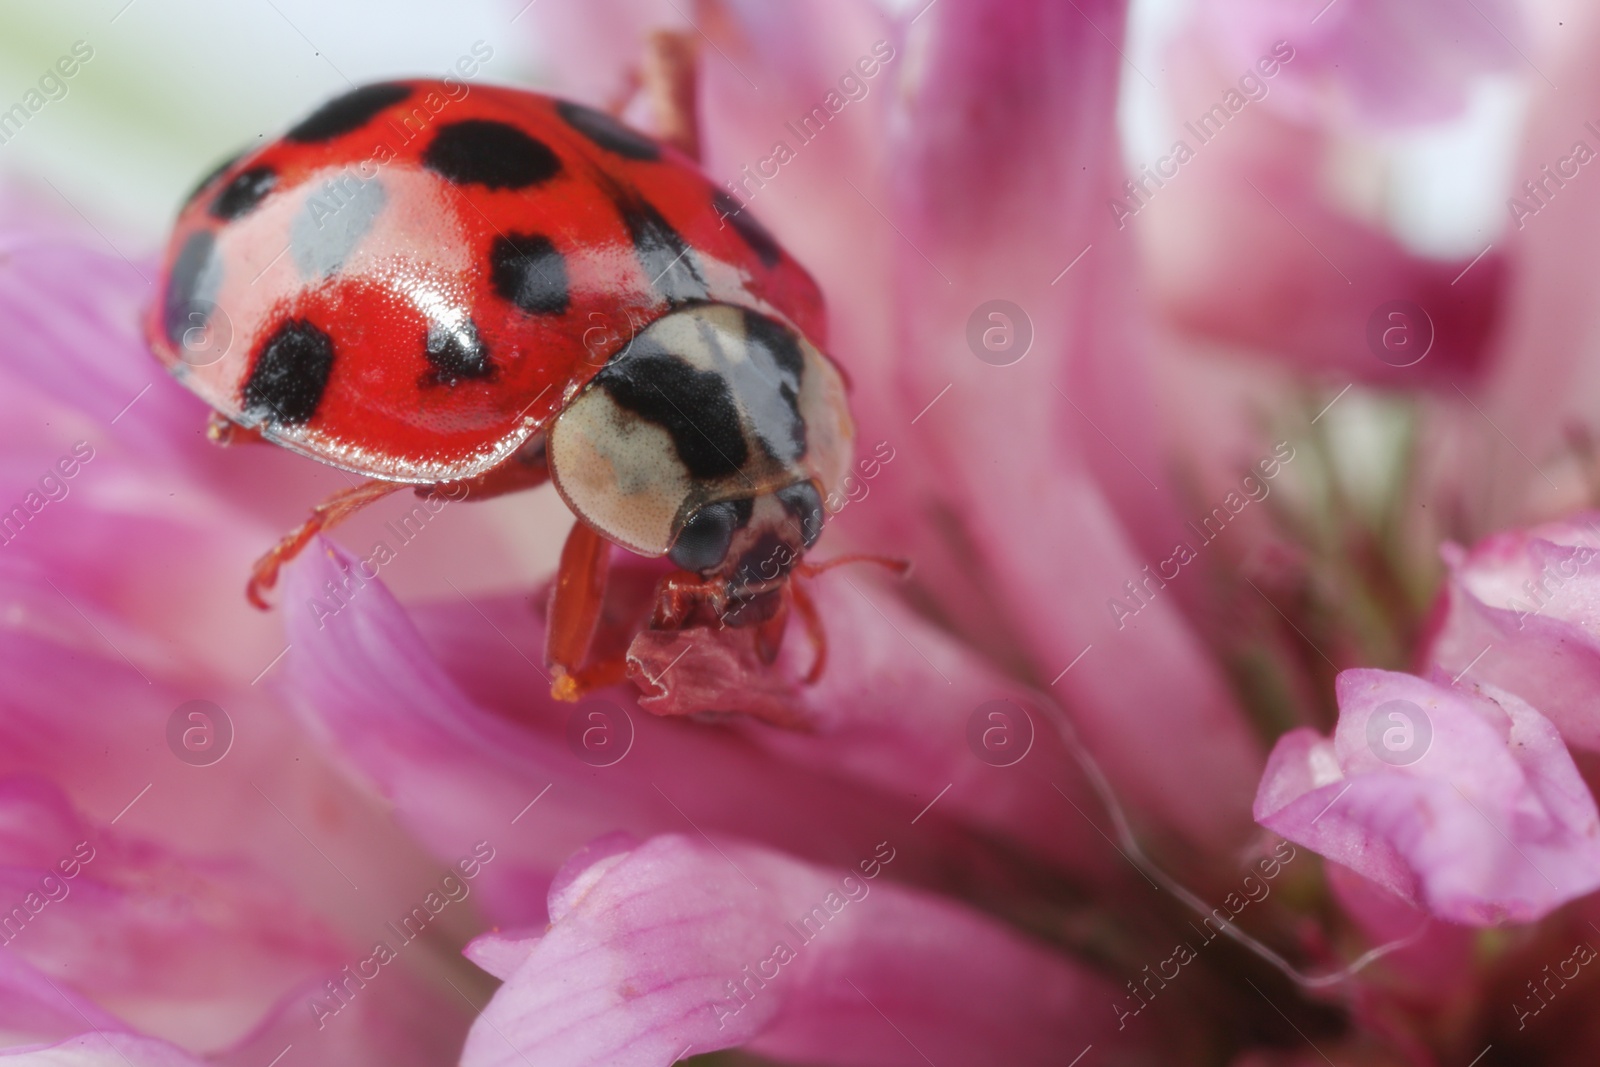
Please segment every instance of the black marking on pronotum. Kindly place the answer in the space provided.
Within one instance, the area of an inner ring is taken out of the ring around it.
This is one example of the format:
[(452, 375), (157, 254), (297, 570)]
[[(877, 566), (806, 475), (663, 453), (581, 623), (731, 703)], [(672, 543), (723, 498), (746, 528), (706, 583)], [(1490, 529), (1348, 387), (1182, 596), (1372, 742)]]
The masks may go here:
[(776, 267), (783, 257), (780, 247), (770, 232), (736, 199), (724, 190), (716, 189), (713, 196), (713, 206), (724, 223), (731, 225), (767, 268)]
[(192, 328), (205, 326), (221, 282), (220, 262), (215, 253), (215, 239), (211, 231), (201, 230), (189, 235), (173, 262), (163, 303), (163, 323), (168, 341), (175, 346), (181, 345), (186, 331)]
[(618, 406), (666, 430), (679, 457), (693, 479), (716, 479), (739, 473), (750, 458), (739, 412), (723, 375), (715, 371), (702, 372), (652, 339), (639, 336), (624, 357), (612, 360), (596, 378), (596, 384), (605, 389)]
[(618, 206), (643, 269), (652, 287), (669, 301), (677, 303), (707, 298), (707, 286), (684, 239), (651, 204), (635, 196), (620, 199)]
[(255, 166), (240, 172), (224, 186), (210, 205), (209, 212), (213, 217), (225, 221), (231, 221), (241, 217), (253, 210), (277, 184), (279, 174), (269, 166)]
[(493, 371), (487, 346), (481, 341), (474, 323), (469, 319), (459, 326), (447, 326), (436, 323), (429, 325), (425, 348), (427, 358), (432, 367), (424, 379), (425, 383), (454, 386), (465, 380), (480, 379), (491, 376)]
[(791, 330), (769, 317), (748, 309), (742, 309), (745, 331), (750, 341), (763, 347), (771, 354), (774, 364), (798, 382), (804, 370), (804, 357), (798, 340)]
[(547, 236), (519, 233), (496, 237), (490, 251), (490, 277), (495, 290), (501, 297), (530, 314), (564, 314), (570, 305), (569, 281), (565, 258)]
[(408, 98), (414, 90), (409, 86), (397, 83), (377, 83), (355, 89), (328, 101), (296, 125), (290, 128), (284, 136), (287, 141), (298, 143), (314, 143), (326, 141), (361, 128), (383, 110)]
[(556, 109), (564, 121), (587, 139), (599, 147), (626, 158), (643, 161), (654, 161), (660, 157), (660, 146), (644, 135), (632, 129), (606, 113), (583, 105), (567, 101), (557, 101)]
[(242, 393), (243, 414), (254, 424), (297, 425), (309, 421), (317, 410), (328, 382), (334, 362), (334, 346), (329, 336), (306, 319), (285, 320), (263, 344)]
[(456, 185), (479, 184), (491, 189), (521, 189), (547, 181), (561, 171), (560, 158), (546, 145), (513, 125), (491, 120), (469, 119), (443, 126), (424, 152), (421, 160), (426, 167)]
[(191, 204), (219, 178), (244, 156), (244, 152), (231, 155), (219, 163), (203, 177), (199, 180), (184, 199), (183, 204), (186, 207)]
[(803, 455), (807, 447), (806, 427), (800, 408), (799, 388), (804, 369), (804, 357), (798, 340), (791, 330), (772, 319), (746, 308), (742, 312), (747, 341), (751, 348), (751, 359), (759, 358), (755, 350), (761, 350), (768, 354), (774, 367), (782, 373), (775, 384), (791, 415), (787, 426), (794, 455)]

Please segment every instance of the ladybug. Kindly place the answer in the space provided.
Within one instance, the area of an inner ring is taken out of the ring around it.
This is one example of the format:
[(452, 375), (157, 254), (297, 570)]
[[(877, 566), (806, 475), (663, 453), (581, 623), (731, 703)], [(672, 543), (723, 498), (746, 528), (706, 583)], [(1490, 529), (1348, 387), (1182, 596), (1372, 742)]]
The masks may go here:
[(556, 697), (568, 700), (625, 676), (626, 661), (590, 662), (613, 545), (676, 565), (659, 583), (651, 625), (669, 629), (713, 623), (753, 627), (770, 663), (793, 603), (817, 641), (813, 680), (825, 656), (819, 620), (791, 576), (820, 569), (804, 562), (826, 519), (822, 503), (847, 474), (854, 434), (843, 375), (826, 354), (824, 312), (817, 284), (733, 198), (709, 181), (686, 153), (637, 132), (601, 110), (527, 91), (416, 79), (363, 86), (322, 105), (273, 142), (228, 163), (203, 181), (179, 213), (145, 331), (156, 358), (213, 408), (212, 439), (268, 441), (372, 480), (332, 497), (255, 565), (248, 595), (261, 608), (281, 566), (317, 534), (371, 501), (402, 488), (481, 499), (551, 481), (576, 517), (552, 591), (546, 652)]

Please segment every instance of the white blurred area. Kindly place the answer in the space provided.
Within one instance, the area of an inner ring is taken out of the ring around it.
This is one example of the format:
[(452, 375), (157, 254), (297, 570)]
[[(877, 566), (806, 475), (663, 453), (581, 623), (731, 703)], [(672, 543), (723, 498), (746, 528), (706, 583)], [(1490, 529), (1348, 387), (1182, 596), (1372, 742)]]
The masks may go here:
[[(1339, 174), (1341, 190), (1365, 216), (1382, 221), (1399, 240), (1420, 254), (1441, 258), (1471, 257), (1481, 251), (1504, 227), (1509, 218), (1505, 204), (1518, 151), (1517, 143), (1530, 98), (1526, 68), (1483, 79), (1475, 88), (1466, 111), (1450, 121), (1384, 135), (1365, 135), (1343, 147)], [(1187, 34), (1193, 0), (1134, 0), (1125, 52), (1129, 63), (1155, 84), (1154, 88), (1132, 68), (1124, 72), (1120, 115), (1126, 161), (1134, 168), (1165, 153), (1180, 127), (1163, 98), (1162, 73), (1168, 51)]]
[[(19, 100), (77, 40), (93, 46), (95, 56), (70, 82), (67, 97), (50, 102), (0, 150), (0, 184), (23, 184), (69, 203), (134, 253), (158, 244), (180, 199), (213, 163), (281, 127), (350, 83), (402, 75), (442, 73), (478, 39), (496, 51), (480, 76), (494, 82), (528, 82), (535, 71), (530, 21), (514, 22), (521, 5), (512, 0), (135, 0), (12, 0), (0, 5), (0, 112)], [(1365, 214), (1383, 219), (1400, 238), (1421, 253), (1445, 257), (1476, 254), (1503, 227), (1515, 142), (1529, 99), (1525, 80), (1504, 76), (1480, 84), (1466, 113), (1448, 124), (1351, 144), (1346, 177)], [(1190, 0), (1133, 0), (1121, 114), (1127, 159), (1135, 166), (1162, 153), (1179, 125), (1162, 101), (1163, 56), (1185, 29)], [(920, 11), (928, 0), (879, 0), (894, 9)], [(543, 3), (580, 3), (586, 0), (536, 0)]]
[(506, 0), (165, 0), (8, 0), (0, 5), (0, 113), (19, 101), (77, 41), (87, 42), (94, 56), (70, 79), (66, 96), (50, 101), (0, 148), (0, 188), (20, 186), (68, 213), (80, 212), (131, 255), (153, 251), (162, 240), (177, 206), (198, 178), (223, 158), (281, 129), (324, 99), (356, 84), (393, 76), (443, 74), (479, 39), (495, 50), (478, 78), (494, 82), (525, 82), (533, 75), (528, 23), (512, 21), (519, 6)]

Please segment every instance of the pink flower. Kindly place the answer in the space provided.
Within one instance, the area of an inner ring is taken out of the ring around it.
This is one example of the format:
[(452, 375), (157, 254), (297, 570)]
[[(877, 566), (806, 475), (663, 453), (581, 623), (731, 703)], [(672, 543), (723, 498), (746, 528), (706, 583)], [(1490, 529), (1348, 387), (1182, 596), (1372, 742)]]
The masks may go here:
[(1302, 728), (1280, 738), (1261, 782), (1253, 811), (1263, 825), (1361, 873), (1401, 897), (1451, 921), (1483, 925), (1506, 921), (1530, 922), (1600, 886), (1600, 822), (1595, 803), (1551, 722), (1517, 696), (1488, 686), (1452, 687), (1446, 674), (1429, 681), (1393, 672), (1349, 669), (1339, 676), (1340, 721), (1331, 741)]
[(1515, 690), (1547, 715), (1568, 745), (1591, 750), (1600, 748), (1600, 629), (1600, 525), (1600, 514), (1587, 511), (1568, 520), (1492, 536), (1468, 551), (1452, 544), (1444, 547), (1450, 570), (1440, 626), (1427, 655), (1443, 668)]
[[(1381, 209), (1348, 191), (1345, 172), (1373, 164), (1352, 154), (1352, 118), (1357, 132), (1448, 117), (1459, 111), (1472, 81), (1517, 57), (1486, 19), (1500, 19), (1511, 34), (1516, 19), (1486, 3), (1478, 14), (1450, 3), (1354, 0), (1280, 3), (1273, 0), (1210, 0), (1199, 6), (1189, 32), (1175, 35), (1166, 57), (1174, 138), (1162, 154), (1135, 163), (1136, 188), (1113, 199), (1111, 212), (1148, 244), (1148, 265), (1162, 310), (1191, 337), (1319, 374), (1392, 386), (1449, 388), (1483, 373), (1503, 311), (1504, 255), (1488, 237), (1469, 254), (1440, 258), (1418, 254), (1371, 216)], [(1379, 313), (1385, 308), (1410, 309), (1397, 318)], [(1196, 34), (1216, 47), (1194, 48)]]
[(1110, 1039), (1113, 1021), (1101, 1006), (1117, 997), (1110, 982), (1081, 971), (988, 918), (884, 880), (898, 854), (890, 841), (880, 842), (847, 872), (823, 870), (759, 848), (667, 834), (645, 843), (607, 838), (569, 861), (551, 884), (549, 931), (485, 935), (467, 953), (506, 982), (468, 1039), (462, 1063), (484, 1067), (522, 1062), (656, 1064), (685, 1054), (739, 1046), (780, 1059), (804, 1062), (906, 1062), (910, 1051), (951, 1063), (1034, 1062), (1047, 1042), (1061, 1049)]
[[(1135, 197), (1145, 246), (1136, 247), (1115, 117), (1127, 64), (1121, 0), (945, 0), (900, 11), (870, 0), (540, 3), (511, 12), (545, 44), (552, 90), (654, 122), (633, 65), (661, 29), (699, 42), (703, 165), (815, 273), (831, 307), (827, 348), (849, 372), (862, 445), (850, 502), (829, 523), (827, 546), (914, 559), (910, 580), (831, 570), (809, 586), (831, 639), (827, 671), (806, 685), (811, 649), (793, 632), (770, 666), (708, 629), (641, 632), (631, 646), (632, 681), (573, 707), (551, 701), (541, 653), (554, 525), (551, 493), (434, 513), (426, 535), (396, 547), (383, 520), (415, 505), (397, 496), (310, 549), (285, 571), (276, 614), (253, 613), (240, 595), (249, 561), (341, 479), (279, 450), (207, 446), (203, 407), (160, 373), (133, 333), (156, 274), (12, 200), (0, 201), (0, 997), (0, 1056), (22, 1064), (664, 1064), (725, 1050), (782, 1063), (1470, 1063), (1486, 1044), (1529, 1063), (1566, 1038), (1581, 1057), (1600, 1039), (1550, 1021), (1587, 998), (1531, 983), (1600, 920), (1600, 822), (1575, 748), (1595, 747), (1588, 516), (1449, 548), (1443, 597), (1422, 624), (1438, 533), (1415, 514), (1525, 513), (1443, 460), (1393, 494), (1338, 422), (1296, 421), (1290, 397), (1327, 370), (1381, 385), (1475, 444), (1467, 423), (1441, 412), (1485, 365), (1511, 376), (1532, 307), (1572, 310), (1528, 284), (1573, 261), (1558, 239), (1465, 263), (1430, 263), (1325, 194), (1342, 136), (1443, 115), (1520, 39), (1506, 9), (1482, 0), (1484, 27), (1437, 33), (1438, 6), (1343, 0), (1320, 12), (1208, 1), (1173, 78), (1189, 114), (1292, 35), (1272, 89), (1169, 185)], [(1376, 304), (1398, 298), (1434, 309), (1438, 348), (1417, 374), (1376, 359), (1361, 343)], [(613, 573), (617, 609), (641, 600), (660, 568), (628, 558)], [(1273, 361), (1224, 375), (1210, 359), (1219, 342)], [(1563, 327), (1544, 359), (1581, 366), (1583, 331)], [(1421, 664), (1427, 678), (1370, 667), (1337, 671), (1333, 663)], [(1262, 443), (1261, 411), (1294, 427)], [(1594, 402), (1569, 374), (1572, 411)], [(1518, 410), (1504, 386), (1484, 411)], [(1525, 983), (1548, 998), (1505, 1004)]]
[[(833, 643), (829, 672), (816, 688), (775, 684), (770, 698), (795, 733), (745, 719), (714, 723), (653, 718), (619, 690), (607, 728), (628, 731), (620, 763), (595, 767), (538, 673), (543, 624), (517, 584), (403, 606), (331, 541), (304, 556), (284, 577), (282, 635), (238, 600), (247, 560), (318, 493), (319, 470), (272, 450), (213, 451), (199, 437), (203, 411), (157, 372), (130, 337), (147, 271), (55, 241), (10, 253), (6, 368), (71, 424), (103, 426), (64, 501), (46, 505), (17, 538), (12, 596), (52, 608), (51, 640), (103, 641), (109, 675), (56, 667), (26, 629), (8, 649), (46, 707), (66, 703), (99, 720), (145, 675), (163, 688), (142, 730), (98, 728), (119, 773), (85, 775), (47, 752), (55, 731), (71, 725), (10, 709), (14, 758), (91, 812), (95, 843), (145, 827), (151, 844), (103, 849), (85, 874), (159, 893), (161, 879), (122, 874), (124, 852), (196, 887), (194, 907), (148, 930), (149, 903), (89, 910), (100, 894), (69, 897), (73, 924), (119, 946), (91, 968), (39, 931), (35, 959), (119, 1022), (86, 1028), (49, 1013), (17, 1040), (98, 1043), (116, 1054), (271, 1058), (291, 1043), (320, 1057), (382, 1059), (418, 1025), (417, 1059), (459, 1043), (463, 1019), (486, 995), (481, 979), (439, 973), (393, 931), (448, 876), (470, 884), (470, 904), (448, 903), (459, 930), (553, 928), (536, 948), (522, 935), (479, 942), (472, 957), (510, 978), (467, 1043), (466, 1060), (546, 1056), (543, 1004), (610, 1004), (586, 1040), (552, 1056), (602, 1063), (640, 1027), (646, 1060), (665, 1062), (686, 1045), (744, 1046), (788, 1056), (898, 1062), (924, 1044), (947, 1062), (1051, 1062), (1067, 1043), (1141, 1049), (1159, 1041), (1158, 1029), (1114, 1036), (1119, 984), (1027, 928), (1030, 914), (1062, 927), (1061, 886), (1109, 891), (1137, 876), (1104, 841), (1095, 789), (1074, 764), (1053, 700), (1037, 691), (1115, 621), (1095, 602), (1053, 634), (1051, 598), (1011, 557), (1050, 549), (1049, 529), (976, 513), (984, 568), (997, 576), (980, 612), (1006, 623), (1003, 636), (976, 616), (950, 633), (882, 581), (836, 572), (815, 585)], [(1097, 709), (1092, 728), (1120, 786), (1196, 846), (1241, 840), (1248, 826), (1242, 794), (1261, 752), (1175, 603), (1159, 602), (1061, 682)], [(1037, 244), (1027, 265), (979, 233), (944, 233), (945, 210), (927, 202), (915, 232), (952, 265), (965, 259), (959, 322), (1009, 273), (1038, 318), (1035, 354), (1020, 372), (1058, 385), (1048, 399), (963, 350), (948, 362), (968, 400), (992, 413), (1027, 398), (1039, 429), (1076, 404), (1138, 408), (1137, 340), (1129, 336), (1116, 378), (1076, 369), (1094, 349), (1052, 302), (1058, 293), (1087, 310), (1106, 281), (1085, 272), (1052, 289), (1054, 250)], [(898, 378), (915, 363), (908, 311), (848, 297), (850, 263), (833, 248), (818, 263), (838, 291), (840, 358), (857, 371), (862, 425), (893, 439), (872, 499), (852, 502), (858, 544), (882, 546), (908, 507), (958, 510), (986, 477), (970, 458), (928, 503), (944, 413), (917, 416), (939, 390)], [(1061, 567), (1059, 579), (1116, 586), (1142, 566), (1123, 524), (1169, 509), (1166, 499), (1128, 490), (1117, 450), (1085, 423), (1046, 447), (1073, 479), (1049, 490), (1053, 512), (1087, 522), (1094, 546)], [(1041, 5), (1000, 16), (986, 47), (963, 24), (993, 20), (976, 6), (953, 0), (925, 17), (977, 101), (1008, 40), (1034, 48), (1041, 71), (1054, 51), (1089, 54), (1098, 33)], [(981, 123), (934, 137), (918, 132), (916, 165), (898, 177), (861, 173), (848, 217), (878, 220), (872, 253), (907, 271), (911, 255), (872, 201), (903, 210), (902, 180), (944, 199), (987, 180), (950, 169)], [(727, 979), (771, 957), (766, 932), (817, 904), (831, 925), (767, 999), (713, 1038)], [(160, 732), (191, 692), (226, 708), (238, 735), (229, 757), (209, 768), (185, 766)], [(1109, 110), (1084, 116), (1067, 154), (1045, 159), (1016, 188), (1068, 233), (1088, 204), (1054, 205), (1051, 184), (1110, 143)], [(959, 608), (969, 593), (943, 588), (961, 569), (961, 538), (927, 543), (926, 589)], [(1126, 735), (1127, 717), (1211, 747), (1214, 759), (1195, 767)], [(1033, 137), (1076, 108), (1077, 85), (1057, 80), (1013, 132)], [(673, 984), (666, 999), (628, 1006), (605, 954), (625, 968)], [(591, 959), (589, 1002), (560, 1001), (561, 984), (577, 972), (546, 965), (564, 951)], [(788, 26), (729, 23), (728, 47), (778, 49)], [(56, 463), (55, 447), (33, 431), (15, 492)], [(858, 6), (848, 23), (908, 51), (902, 32)], [(744, 120), (706, 108), (712, 158)], [(370, 834), (374, 793), (411, 842)], [(986, 759), (995, 705), (1018, 756)], [(184, 782), (207, 798), (198, 829), (178, 820)], [(1027, 640), (1015, 663), (991, 663), (978, 641)], [(30, 878), (55, 860), (0, 839)], [(1149, 654), (1172, 664), (1126, 691), (1131, 665)], [(187, 1024), (175, 1007), (209, 998), (229, 1007)], [(872, 888), (834, 921), (833, 886)], [(1187, 802), (1184, 781), (1235, 801), (1201, 809)], [(789, 67), (796, 99), (809, 97), (819, 66)], [(888, 71), (863, 118), (886, 128)], [(592, 843), (620, 830), (641, 842), (624, 857)], [(807, 650), (792, 638), (774, 677), (787, 678)], [(54, 508), (83, 503), (73, 522), (45, 537)], [(1116, 69), (1099, 57), (1096, 78), (1107, 110)], [(723, 879), (724, 855), (767, 891)], [(650, 906), (615, 908), (618, 893), (647, 890)], [(672, 917), (709, 902), (719, 909), (675, 928)], [(1014, 75), (1008, 98), (1030, 100), (1032, 80)], [(996, 499), (1032, 494), (1032, 479), (1017, 479)], [(175, 485), (176, 498), (149, 497), (149, 484)], [(809, 22), (820, 64), (828, 37)], [(1108, 270), (1129, 270), (1126, 253), (1110, 253)], [(709, 73), (711, 100), (734, 100)], [(150, 571), (117, 565), (134, 551)]]

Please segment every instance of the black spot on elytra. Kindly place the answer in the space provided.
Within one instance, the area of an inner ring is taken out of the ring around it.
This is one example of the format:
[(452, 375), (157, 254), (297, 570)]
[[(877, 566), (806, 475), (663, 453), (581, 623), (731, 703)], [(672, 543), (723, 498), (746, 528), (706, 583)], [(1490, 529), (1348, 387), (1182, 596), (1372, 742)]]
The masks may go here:
[(627, 228), (642, 266), (653, 288), (669, 301), (674, 303), (707, 298), (707, 287), (682, 236), (669, 224), (653, 206), (640, 198), (620, 204), (624, 223)]
[(168, 284), (163, 303), (163, 320), (167, 338), (173, 346), (181, 346), (186, 330), (205, 326), (221, 283), (221, 266), (215, 250), (215, 238), (211, 232), (203, 230), (191, 234), (180, 250), (169, 273)]
[(725, 191), (719, 189), (714, 192), (713, 206), (724, 223), (732, 226), (767, 268), (775, 267), (782, 258), (781, 248), (768, 230), (736, 199)]
[(275, 170), (266, 166), (255, 166), (240, 172), (224, 186), (210, 205), (209, 212), (213, 217), (226, 221), (234, 220), (252, 211), (277, 184), (278, 176)]
[(660, 147), (656, 142), (627, 126), (607, 113), (580, 104), (559, 100), (555, 106), (559, 114), (570, 126), (598, 147), (629, 159), (644, 161), (654, 161), (660, 157)]
[(284, 136), (286, 140), (298, 143), (314, 143), (327, 141), (360, 128), (368, 123), (381, 111), (408, 98), (414, 92), (410, 86), (396, 83), (378, 83), (357, 88), (325, 103), (299, 123), (289, 129)]
[(240, 152), (230, 156), (218, 164), (196, 183), (182, 202), (184, 207), (189, 206), (219, 178), (243, 157), (244, 153)]
[(309, 421), (317, 410), (328, 382), (334, 362), (334, 347), (330, 336), (308, 321), (291, 319), (284, 322), (262, 345), (242, 393), (243, 413), (252, 424), (297, 425)]
[(433, 369), (423, 378), (426, 383), (454, 386), (465, 380), (489, 377), (493, 371), (487, 346), (481, 341), (474, 323), (469, 319), (461, 325), (453, 327), (435, 323), (430, 325), (426, 341), (426, 356)]
[(456, 185), (479, 184), (491, 189), (521, 189), (547, 181), (561, 171), (561, 160), (547, 145), (514, 126), (498, 121), (470, 119), (443, 126), (423, 154), (422, 162), (429, 169)]
[(565, 314), (569, 305), (569, 281), (565, 259), (547, 236), (530, 234), (514, 234), (495, 238), (490, 253), (491, 281), (498, 295), (529, 314)]
[(738, 410), (724, 377), (715, 371), (701, 372), (651, 339), (640, 336), (623, 356), (608, 363), (595, 380), (621, 408), (665, 429), (673, 441), (677, 455), (694, 479), (715, 479), (738, 473), (750, 458)]

